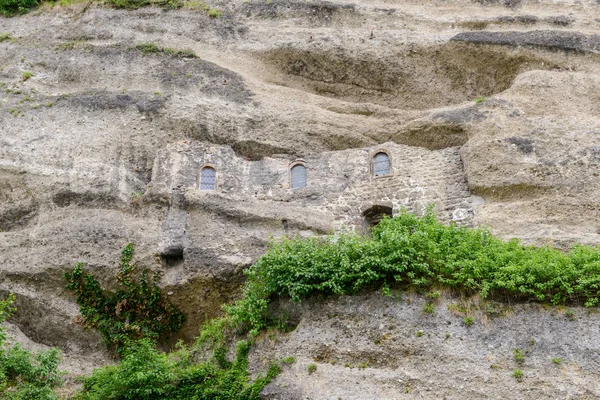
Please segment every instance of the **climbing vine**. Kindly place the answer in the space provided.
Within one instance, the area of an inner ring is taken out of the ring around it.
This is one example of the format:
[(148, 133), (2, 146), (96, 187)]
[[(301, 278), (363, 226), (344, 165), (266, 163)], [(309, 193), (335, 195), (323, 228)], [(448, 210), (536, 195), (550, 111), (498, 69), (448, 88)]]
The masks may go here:
[(65, 273), (67, 288), (75, 293), (81, 315), (80, 324), (86, 328), (93, 328), (102, 334), (106, 344), (121, 355), (125, 345), (128, 341), (144, 338), (160, 341), (166, 339), (170, 333), (180, 329), (185, 319), (183, 313), (162, 296), (157, 284), (158, 274), (145, 268), (140, 271), (137, 265), (133, 260), (134, 246), (130, 242), (121, 252), (120, 269), (116, 277), (120, 287), (114, 291), (106, 291), (102, 289), (93, 274), (84, 272), (82, 262), (78, 263), (73, 271)]

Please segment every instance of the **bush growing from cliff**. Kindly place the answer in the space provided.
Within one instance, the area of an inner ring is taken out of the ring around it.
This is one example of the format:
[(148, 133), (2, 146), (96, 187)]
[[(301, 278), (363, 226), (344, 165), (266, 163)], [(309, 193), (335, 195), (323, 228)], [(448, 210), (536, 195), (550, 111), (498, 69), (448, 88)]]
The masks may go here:
[(92, 376), (84, 379), (84, 391), (76, 397), (80, 400), (152, 400), (159, 399), (182, 400), (202, 400), (206, 399), (223, 400), (258, 400), (263, 387), (280, 372), (278, 364), (272, 364), (266, 375), (251, 380), (248, 370), (248, 353), (250, 346), (246, 341), (238, 342), (234, 360), (230, 362), (223, 357), (212, 357), (208, 360), (198, 362), (189, 350), (182, 346), (179, 351), (167, 355), (157, 350), (149, 339), (143, 339), (131, 343), (124, 352), (122, 362), (116, 366), (109, 366), (96, 370)]
[[(60, 353), (56, 348), (34, 354), (16, 344), (10, 347), (5, 344), (7, 338), (4, 328), (0, 325), (0, 398), (10, 400), (57, 400), (58, 398), (52, 389), (60, 385), (62, 381), (58, 366), (60, 359)], [(16, 297), (11, 294), (7, 299), (0, 301), (0, 324), (7, 319), (16, 310), (12, 305)]]
[(20, 14), (24, 14), (30, 11), (34, 8), (37, 7), (38, 3), (36, 0), (0, 0), (0, 14), (7, 16), (12, 16)]
[(149, 271), (145, 268), (137, 274), (137, 265), (133, 261), (134, 244), (130, 243), (122, 251), (120, 263), (120, 272), (116, 275), (121, 288), (115, 291), (103, 291), (93, 274), (83, 273), (83, 264), (79, 262), (72, 272), (65, 273), (68, 289), (75, 292), (83, 319), (82, 325), (87, 328), (93, 328), (99, 331), (103, 336), (105, 343), (120, 353), (124, 348), (124, 344), (130, 340), (145, 338), (156, 340), (163, 340), (172, 332), (179, 330), (185, 319), (183, 313), (162, 296), (157, 284), (158, 274)]
[(437, 221), (432, 211), (421, 217), (405, 212), (393, 218), (385, 219), (373, 229), (372, 235), (363, 237), (353, 234), (322, 238), (288, 239), (272, 244), (270, 250), (246, 271), (248, 278), (245, 284), (243, 299), (226, 308), (230, 316), (238, 328), (257, 330), (265, 325), (269, 300), (277, 296), (297, 301), (308, 296), (318, 294), (353, 295), (363, 289), (375, 288), (392, 283), (420, 289), (443, 286), (480, 294), (485, 298), (531, 300), (555, 304), (582, 303), (589, 307), (597, 305), (600, 298), (600, 248), (577, 245), (568, 254), (549, 247), (523, 246), (516, 238), (507, 242), (494, 238), (487, 229), (462, 227), (454, 224), (447, 226)]

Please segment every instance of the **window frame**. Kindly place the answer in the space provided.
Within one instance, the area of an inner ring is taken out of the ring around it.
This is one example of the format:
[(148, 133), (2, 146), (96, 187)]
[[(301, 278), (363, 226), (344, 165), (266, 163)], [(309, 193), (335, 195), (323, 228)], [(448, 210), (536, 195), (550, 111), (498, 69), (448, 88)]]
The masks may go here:
[[(370, 174), (372, 179), (379, 179), (392, 177), (394, 174), (394, 168), (393, 159), (389, 151), (385, 149), (377, 149), (371, 152), (370, 157)], [(389, 170), (389, 174), (385, 175), (378, 175), (380, 176), (375, 175), (375, 157), (381, 153), (385, 154), (388, 158), (390, 168)]]
[[(197, 190), (205, 192), (216, 192), (219, 186), (219, 175), (217, 167), (213, 164), (209, 163), (205, 163), (198, 169), (196, 182), (196, 186)], [(215, 172), (215, 180), (214, 189), (201, 189), (201, 175), (202, 171), (207, 168), (212, 168)]]
[[(298, 189), (300, 189), (308, 187), (308, 168), (306, 162), (303, 160), (299, 159), (294, 161), (289, 164), (288, 169), (288, 175), (289, 189), (293, 190)], [(306, 172), (306, 185), (301, 187), (292, 187), (292, 169), (297, 166), (299, 166), (299, 165), (305, 168)]]

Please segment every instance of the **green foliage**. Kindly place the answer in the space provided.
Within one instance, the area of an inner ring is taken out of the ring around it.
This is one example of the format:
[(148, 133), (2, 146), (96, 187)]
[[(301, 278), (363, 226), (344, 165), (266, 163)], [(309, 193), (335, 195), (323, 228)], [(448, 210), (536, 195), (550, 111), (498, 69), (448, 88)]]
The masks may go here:
[(106, 344), (121, 353), (126, 342), (133, 339), (149, 338), (155, 340), (164, 340), (170, 333), (179, 330), (185, 319), (184, 315), (167, 300), (163, 298), (157, 285), (158, 277), (157, 273), (151, 272), (145, 268), (138, 274), (136, 265), (133, 261), (134, 244), (130, 243), (122, 250), (120, 265), (120, 271), (116, 276), (121, 288), (115, 291), (104, 291), (91, 273), (83, 273), (83, 264), (79, 262), (72, 272), (65, 273), (68, 289), (75, 292), (83, 320), (83, 326), (87, 328), (94, 328), (102, 334)]
[(279, 365), (272, 364), (266, 375), (258, 377), (252, 381), (247, 370), (248, 362), (249, 342), (243, 341), (237, 342), (235, 358), (231, 361), (214, 357), (206, 361), (196, 363), (190, 351), (181, 344), (179, 350), (169, 356), (157, 350), (151, 340), (143, 339), (129, 344), (121, 362), (118, 366), (108, 366), (95, 371), (92, 376), (85, 379), (83, 392), (76, 397), (80, 400), (153, 400), (157, 399), (186, 400), (212, 399), (219, 400), (252, 400), (259, 399), (259, 394), (263, 387), (275, 377), (280, 369)]
[(433, 304), (434, 303), (428, 302), (424, 304), (423, 309), (423, 313), (434, 315), (435, 313), (435, 305)]
[(11, 16), (21, 14), (25, 14), (33, 9), (38, 6), (38, 2), (35, 0), (0, 0), (0, 15)]
[(28, 80), (35, 75), (32, 72), (28, 71), (24, 71), (22, 74), (22, 81), (24, 82)]
[(520, 369), (514, 369), (512, 375), (515, 378), (519, 381), (521, 381), (523, 377), (523, 371)]
[(219, 18), (223, 16), (223, 12), (221, 10), (214, 8), (215, 9), (211, 8), (207, 10), (206, 9), (206, 13), (209, 17), (214, 18)]
[(421, 218), (405, 211), (394, 218), (385, 219), (374, 228), (371, 237), (362, 237), (352, 234), (321, 238), (287, 239), (271, 244), (271, 249), (246, 271), (247, 276), (242, 299), (226, 308), (235, 327), (242, 330), (249, 329), (254, 335), (266, 324), (267, 307), (271, 298), (278, 296), (297, 301), (311, 295), (347, 295), (392, 284), (424, 290), (444, 286), (474, 294), (478, 293), (484, 298), (530, 300), (555, 304), (582, 303), (589, 307), (597, 305), (600, 298), (600, 247), (576, 246), (567, 254), (548, 247), (524, 246), (515, 239), (507, 242), (494, 238), (488, 230), (467, 228), (453, 224), (445, 227), (430, 210)]
[(565, 316), (566, 316), (568, 320), (573, 321), (575, 321), (577, 319), (573, 311), (572, 310), (568, 310), (565, 312)]
[(12, 39), (12, 35), (9, 33), (0, 32), (0, 42), (2, 42), (7, 41)]
[(484, 97), (478, 97), (474, 99), (474, 100), (476, 104), (480, 104), (486, 101), (486, 98)]
[(521, 364), (523, 363), (525, 359), (524, 354), (522, 350), (518, 348), (515, 348), (513, 354), (515, 361), (516, 361)]
[(197, 58), (197, 57), (193, 50), (187, 49), (180, 50), (171, 48), (163, 48), (158, 46), (154, 43), (145, 43), (139, 44), (132, 48), (141, 52), (145, 55), (153, 54), (162, 55), (179, 58)]
[(124, 348), (123, 358), (118, 366), (108, 366), (97, 370), (89, 377), (84, 380), (84, 394), (79, 398), (92, 400), (117, 399), (129, 400), (142, 399), (157, 399), (168, 398), (167, 394), (172, 390), (171, 383), (174, 379), (171, 366), (165, 354), (158, 351), (150, 339), (142, 339)]
[(562, 358), (552, 358), (552, 363), (557, 364), (555, 365), (560, 365), (562, 362)]
[[(55, 348), (33, 354), (18, 344), (9, 347), (5, 346), (6, 336), (4, 328), (0, 325), (0, 398), (12, 400), (58, 400), (52, 389), (63, 383), (58, 368), (60, 360), (60, 352)], [(0, 301), (0, 324), (7, 319), (16, 309), (12, 305), (16, 297), (11, 293), (6, 300)]]
[(312, 363), (308, 365), (307, 370), (309, 374), (311, 374), (317, 371), (317, 365), (313, 363)]
[(474, 318), (469, 316), (465, 317), (464, 316), (463, 323), (466, 327), (469, 327), (473, 325), (474, 323)]
[(1, 324), (7, 319), (16, 311), (16, 307), (12, 306), (16, 298), (14, 294), (11, 292), (5, 300), (0, 300), (0, 346), (2, 346), (6, 338), (5, 328)]

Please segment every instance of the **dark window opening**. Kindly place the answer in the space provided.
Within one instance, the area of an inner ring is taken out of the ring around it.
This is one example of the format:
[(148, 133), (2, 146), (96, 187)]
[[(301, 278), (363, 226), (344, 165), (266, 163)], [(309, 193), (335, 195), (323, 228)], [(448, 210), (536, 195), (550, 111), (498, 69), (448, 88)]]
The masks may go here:
[(172, 267), (177, 265), (183, 262), (184, 260), (183, 252), (183, 248), (179, 247), (174, 247), (167, 250), (160, 254), (161, 260), (164, 266)]
[(373, 227), (377, 225), (385, 217), (393, 217), (393, 210), (391, 207), (380, 205), (374, 205), (363, 212), (363, 216), (368, 227)]

